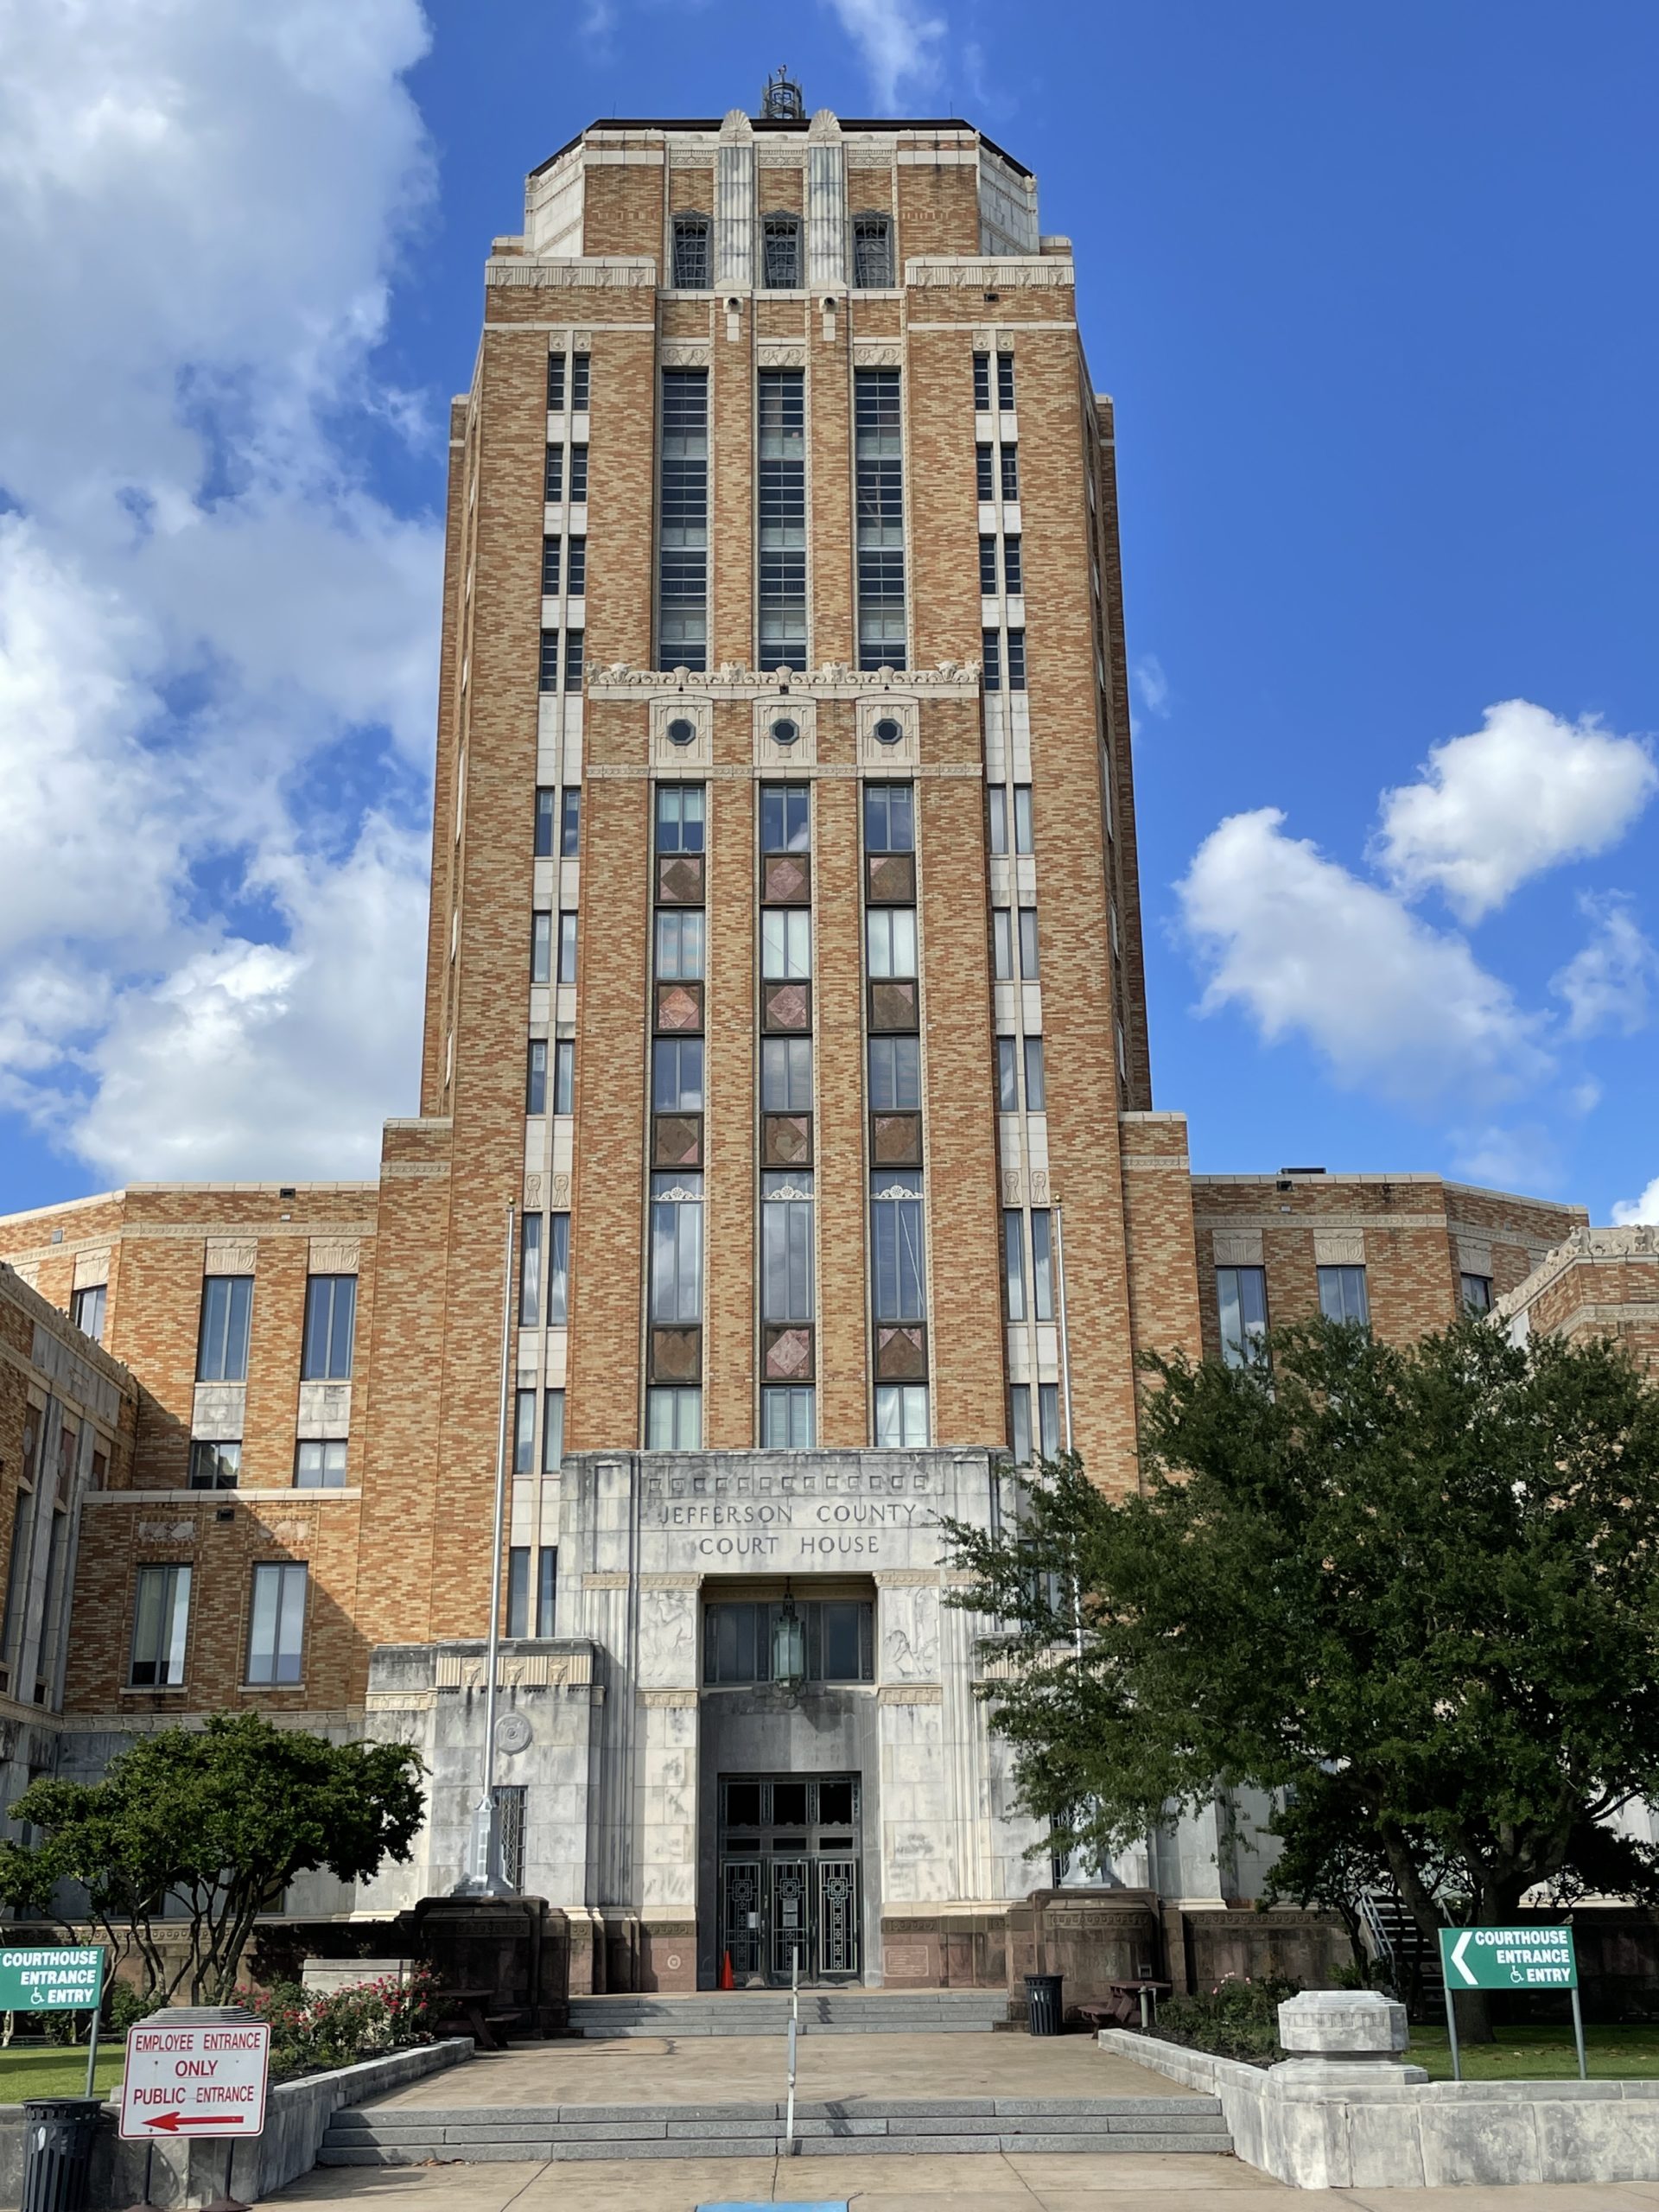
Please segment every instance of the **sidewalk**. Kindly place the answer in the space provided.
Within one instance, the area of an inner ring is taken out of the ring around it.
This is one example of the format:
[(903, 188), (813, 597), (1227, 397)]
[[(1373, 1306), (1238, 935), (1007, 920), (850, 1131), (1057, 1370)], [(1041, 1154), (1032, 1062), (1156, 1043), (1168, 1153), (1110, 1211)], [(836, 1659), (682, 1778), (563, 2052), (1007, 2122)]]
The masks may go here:
[(1234, 2159), (1208, 2157), (988, 2156), (817, 2160), (618, 2161), (543, 2165), (448, 2165), (385, 2170), (317, 2169), (267, 2202), (315, 2212), (694, 2212), (701, 2205), (847, 2202), (854, 2212), (1245, 2212), (1270, 2193), (1286, 2212), (1299, 2204), (1313, 2212), (1659, 2212), (1659, 2183), (1427, 2190), (1306, 2191), (1285, 2188)]

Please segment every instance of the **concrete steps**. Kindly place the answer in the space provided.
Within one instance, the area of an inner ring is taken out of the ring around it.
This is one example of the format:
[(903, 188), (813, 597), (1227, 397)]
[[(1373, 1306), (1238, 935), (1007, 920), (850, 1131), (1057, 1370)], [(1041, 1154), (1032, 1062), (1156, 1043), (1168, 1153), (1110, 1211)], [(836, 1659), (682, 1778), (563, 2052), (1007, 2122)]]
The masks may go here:
[[(785, 2148), (785, 2107), (780, 2103), (513, 2107), (383, 2105), (341, 2110), (332, 2119), (317, 2160), (321, 2165), (391, 2167), (427, 2163), (775, 2156)], [(800, 2156), (967, 2154), (1014, 2152), (1077, 2154), (1230, 2152), (1232, 2145), (1216, 2098), (1189, 2096), (1089, 2099), (982, 2098), (803, 2102), (797, 2105), (796, 2135)]]
[[(712, 1993), (673, 1997), (639, 1993), (571, 1999), (569, 2022), (572, 2031), (594, 2040), (639, 2037), (782, 2036), (790, 2017), (790, 1996), (785, 1991)], [(986, 2032), (1007, 2022), (1007, 1999), (1003, 1990), (932, 1990), (891, 1993), (851, 1988), (804, 1991), (800, 1995), (801, 2033)]]

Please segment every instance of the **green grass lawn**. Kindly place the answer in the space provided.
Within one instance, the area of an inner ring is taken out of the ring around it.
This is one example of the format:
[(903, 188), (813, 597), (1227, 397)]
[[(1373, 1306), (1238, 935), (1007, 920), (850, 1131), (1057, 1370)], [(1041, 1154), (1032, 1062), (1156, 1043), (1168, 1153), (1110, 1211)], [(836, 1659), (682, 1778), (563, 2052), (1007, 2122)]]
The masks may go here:
[[(79, 2096), (86, 2093), (86, 2047), (79, 2045), (0, 2049), (0, 2104), (14, 2105), (35, 2097)], [(107, 2097), (122, 2076), (124, 2053), (119, 2043), (101, 2043), (96, 2075), (97, 2091)]]
[[(1461, 2048), (1465, 2080), (1510, 2080), (1577, 2078), (1577, 2062), (1571, 2023), (1557, 2024), (1499, 2027), (1494, 2044)], [(1591, 2079), (1659, 2077), (1659, 2024), (1586, 2024), (1586, 2067)], [(1452, 2079), (1451, 2053), (1446, 2027), (1412, 2026), (1408, 2061), (1422, 2066), (1434, 2080)]]

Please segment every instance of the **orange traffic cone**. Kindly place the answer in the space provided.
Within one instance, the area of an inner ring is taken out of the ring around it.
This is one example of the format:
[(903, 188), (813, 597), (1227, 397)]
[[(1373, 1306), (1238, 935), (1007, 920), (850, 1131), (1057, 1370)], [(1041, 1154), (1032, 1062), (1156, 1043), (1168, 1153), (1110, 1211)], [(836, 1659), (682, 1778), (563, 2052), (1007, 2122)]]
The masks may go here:
[(732, 1991), (734, 1987), (734, 1979), (729, 1951), (726, 1950), (722, 1954), (718, 1986), (723, 1991)]

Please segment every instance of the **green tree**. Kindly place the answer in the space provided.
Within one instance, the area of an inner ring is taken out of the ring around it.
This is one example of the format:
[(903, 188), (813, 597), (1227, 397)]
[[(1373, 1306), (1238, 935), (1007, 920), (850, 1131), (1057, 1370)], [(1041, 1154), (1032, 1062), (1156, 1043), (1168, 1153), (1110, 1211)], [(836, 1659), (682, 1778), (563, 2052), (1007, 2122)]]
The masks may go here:
[[(275, 1908), (294, 1877), (325, 1866), (342, 1881), (365, 1881), (389, 1859), (405, 1861), (423, 1817), (422, 1761), (406, 1745), (333, 1744), (312, 1733), (275, 1726), (257, 1713), (211, 1715), (201, 1728), (173, 1727), (141, 1738), (111, 1761), (104, 1780), (90, 1784), (48, 1779), (34, 1782), (10, 1808), (10, 1818), (38, 1832), (39, 1842), (0, 1842), (0, 1898), (21, 1912), (51, 1917), (67, 1929), (91, 1918), (118, 1957), (131, 1946), (143, 1963), (145, 1996), (208, 2003), (229, 2001), (257, 1913)], [(162, 1940), (162, 1920), (170, 1932), (184, 1928), (188, 1940), (181, 1955)]]
[(973, 1577), (953, 1601), (999, 1618), (1016, 1664), (986, 1689), (996, 1727), (1012, 1742), (1023, 1803), (1066, 1844), (1114, 1849), (1145, 1835), (1172, 1806), (1194, 1809), (1221, 1788), (1272, 1793), (1277, 1893), (1328, 1901), (1368, 1865), (1386, 1866), (1428, 1942), (1442, 1919), (1435, 1891), (1461, 1893), (1467, 1918), (1499, 1923), (1540, 1884), (1562, 1901), (1591, 1886), (1659, 1899), (1659, 1853), (1605, 1824), (1623, 1808), (1659, 1789), (1659, 1395), (1616, 1347), (1542, 1338), (1516, 1347), (1491, 1324), (1465, 1323), (1401, 1349), (1355, 1328), (1318, 1323), (1277, 1334), (1268, 1370), (1151, 1358), (1141, 1493), (1109, 1499), (1073, 1458), (1044, 1465), (998, 1531), (947, 1525), (954, 1563)]

